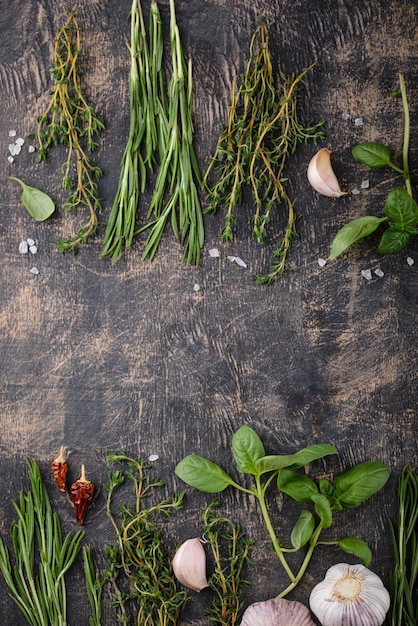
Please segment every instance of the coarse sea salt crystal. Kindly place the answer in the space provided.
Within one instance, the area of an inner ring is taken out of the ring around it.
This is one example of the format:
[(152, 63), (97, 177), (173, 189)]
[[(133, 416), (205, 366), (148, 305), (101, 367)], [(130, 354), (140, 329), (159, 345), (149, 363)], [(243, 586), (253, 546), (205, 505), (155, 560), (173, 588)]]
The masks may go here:
[(361, 273), (363, 277), (367, 280), (371, 280), (372, 278), (372, 274), (370, 269), (366, 269), (368, 270), (361, 270)]
[(410, 267), (414, 265), (414, 261), (415, 262), (413, 258), (408, 256), (406, 260), (407, 263)]
[(363, 126), (363, 118), (361, 117), (359, 117), (354, 120), (355, 127), (356, 126)]
[(20, 154), (21, 150), (21, 146), (18, 144), (16, 144), (14, 148), (14, 155), (16, 156)]
[(24, 145), (25, 141), (22, 137), (20, 137), (16, 139), (15, 142), (16, 145), (21, 147), (22, 146)]
[(320, 267), (324, 267), (325, 266), (327, 262), (326, 259), (322, 258), (319, 258), (318, 260), (318, 264)]
[(9, 137), (15, 137), (17, 133), (17, 131), (15, 130), (9, 130)]
[(357, 195), (360, 194), (360, 190), (359, 189), (355, 187), (356, 188), (353, 188), (351, 192), (353, 195)]
[(28, 245), (27, 241), (23, 241), (19, 243), (19, 253), (24, 254), (26, 254), (28, 251)]
[(28, 245), (31, 246), (35, 245), (35, 240), (31, 238), (27, 238), (26, 240)]
[(14, 161), (14, 160), (13, 156), (10, 156), (10, 154), (7, 158), (10, 163), (13, 163)]
[(368, 179), (361, 181), (361, 189), (368, 189), (369, 187), (370, 181)]
[(200, 291), (200, 285), (197, 283), (195, 283), (193, 287), (193, 290), (196, 292)]
[(13, 142), (13, 144), (9, 144), (8, 148), (11, 155), (14, 156), (16, 153), (16, 146)]
[(247, 266), (247, 265), (240, 257), (234, 256), (230, 256), (226, 257), (232, 262), (234, 262), (240, 266), (244, 268), (248, 267)]
[(30, 273), (35, 274), (33, 275), (38, 275), (39, 273), (39, 271), (37, 267), (33, 267), (30, 269)]
[(148, 461), (153, 462), (157, 460), (158, 460), (159, 456), (160, 455), (155, 454), (151, 454), (150, 456), (149, 454)]
[(28, 152), (30, 153), (34, 153), (35, 151), (35, 147), (31, 145), (28, 148)]
[(33, 254), (36, 254), (38, 250), (36, 245), (32, 245), (29, 247), (29, 251)]
[(343, 120), (346, 121), (350, 118), (349, 114), (347, 112), (343, 112), (341, 117), (342, 117)]
[(218, 248), (213, 248), (209, 250), (209, 255), (214, 258), (216, 258), (220, 256)]
[(377, 269), (376, 269), (374, 273), (379, 277), (383, 277), (384, 276), (384, 272), (379, 268)]

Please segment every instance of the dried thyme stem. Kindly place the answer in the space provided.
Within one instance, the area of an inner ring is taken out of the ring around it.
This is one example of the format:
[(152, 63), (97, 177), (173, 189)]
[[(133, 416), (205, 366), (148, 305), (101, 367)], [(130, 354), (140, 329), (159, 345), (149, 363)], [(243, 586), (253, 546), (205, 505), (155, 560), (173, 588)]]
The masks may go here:
[(54, 44), (54, 68), (50, 71), (55, 83), (49, 104), (45, 112), (38, 119), (36, 138), (39, 145), (38, 160), (44, 161), (51, 145), (57, 144), (67, 147), (67, 157), (61, 168), (63, 188), (72, 192), (66, 203), (66, 210), (72, 210), (84, 205), (88, 210), (88, 222), (80, 227), (72, 239), (56, 241), (58, 249), (63, 252), (76, 252), (79, 246), (96, 233), (98, 222), (97, 214), (101, 209), (96, 180), (102, 176), (102, 170), (94, 165), (86, 150), (93, 151), (99, 146), (95, 139), (104, 129), (104, 124), (87, 102), (82, 92), (80, 76), (77, 70), (77, 62), (81, 49), (80, 30), (74, 10), (69, 10), (66, 23), (56, 36)]
[[(280, 260), (272, 265), (268, 273), (257, 277), (258, 283), (270, 283), (285, 271), (287, 258), (293, 239), (297, 236), (296, 219), (293, 204), (283, 186), (285, 168), (289, 157), (295, 152), (297, 144), (311, 139), (315, 142), (323, 136), (323, 122), (305, 127), (299, 123), (297, 107), (297, 91), (307, 73), (314, 67), (315, 62), (297, 75), (287, 76), (280, 72), (280, 83), (277, 89), (270, 56), (267, 29), (261, 22), (250, 41), (250, 56), (237, 93), (233, 82), (227, 125), (222, 129), (214, 155), (210, 161), (204, 177), (204, 184), (210, 200), (209, 211), (216, 212), (222, 205), (226, 207), (226, 215), (221, 237), (223, 241), (232, 241), (234, 236), (235, 213), (245, 187), (251, 187), (254, 203), (254, 212), (251, 218), (253, 236), (260, 243), (264, 242), (267, 235), (267, 226), (271, 218), (271, 211), (282, 201), (287, 209), (287, 223), (282, 237), (274, 253)], [(211, 175), (216, 169), (216, 181), (210, 182)]]

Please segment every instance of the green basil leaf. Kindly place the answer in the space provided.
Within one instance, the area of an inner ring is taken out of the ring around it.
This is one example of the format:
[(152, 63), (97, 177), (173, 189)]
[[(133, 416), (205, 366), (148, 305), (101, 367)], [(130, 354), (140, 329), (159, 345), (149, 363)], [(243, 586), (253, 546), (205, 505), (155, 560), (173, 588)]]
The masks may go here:
[(11, 179), (19, 183), (23, 190), (21, 198), (24, 205), (30, 215), (37, 221), (43, 221), (52, 215), (55, 209), (54, 203), (48, 195), (39, 189), (26, 185), (23, 181), (15, 177), (8, 177)]
[(316, 494), (311, 497), (311, 500), (314, 504), (316, 512), (319, 517), (324, 528), (329, 528), (332, 523), (332, 511), (331, 506), (327, 497), (321, 494)]
[(381, 238), (380, 242), (375, 251), (381, 254), (390, 254), (398, 252), (404, 248), (408, 242), (410, 237), (410, 233), (400, 231), (395, 225), (391, 225), (383, 234)]
[(277, 483), (279, 489), (296, 501), (303, 503), (310, 502), (313, 494), (318, 494), (318, 488), (316, 484), (313, 480), (306, 476), (286, 469), (283, 469), (279, 471)]
[(256, 461), (256, 467), (259, 474), (270, 471), (276, 471), (285, 468), (297, 469), (315, 460), (317, 460), (331, 454), (338, 454), (337, 450), (334, 446), (327, 444), (316, 444), (304, 448), (292, 455), (269, 455), (261, 458)]
[(352, 150), (352, 154), (355, 159), (372, 169), (377, 169), (390, 164), (391, 152), (389, 148), (383, 144), (370, 142), (365, 142), (355, 146)]
[(367, 543), (360, 539), (355, 537), (348, 537), (338, 541), (338, 547), (346, 553), (354, 555), (362, 560), (365, 567), (367, 567), (370, 565), (372, 558), (372, 554), (370, 549)]
[(318, 484), (319, 482), (319, 489), (320, 493), (328, 497), (332, 497), (334, 494), (334, 487), (331, 482), (325, 479), (319, 479)]
[(174, 470), (176, 475), (182, 480), (189, 485), (200, 491), (208, 493), (216, 493), (222, 491), (234, 482), (230, 476), (220, 467), (207, 459), (196, 455), (192, 454), (183, 458), (177, 465)]
[(343, 474), (336, 477), (334, 481), (335, 494), (338, 501), (343, 507), (349, 508), (353, 508), (358, 506), (373, 495), (382, 488), (387, 481), (390, 475), (390, 468), (383, 464), (378, 462), (364, 462), (352, 468)]
[(330, 256), (331, 260), (335, 259), (354, 243), (374, 232), (382, 222), (388, 219), (385, 217), (380, 218), (373, 216), (363, 216), (363, 217), (352, 220), (342, 227), (335, 236), (332, 242)]
[(312, 513), (307, 510), (303, 510), (300, 515), (292, 530), (291, 535), (291, 540), (292, 546), (296, 549), (300, 548), (307, 544), (311, 537), (314, 531), (315, 527), (315, 519)]
[(256, 468), (256, 461), (265, 455), (265, 450), (262, 442), (257, 433), (249, 427), (244, 425), (235, 432), (232, 438), (232, 451), (239, 471), (255, 475), (259, 473)]
[(395, 187), (389, 194), (387, 198), (384, 211), (386, 216), (392, 221), (398, 224), (414, 225), (418, 223), (418, 206), (414, 199), (401, 187)]

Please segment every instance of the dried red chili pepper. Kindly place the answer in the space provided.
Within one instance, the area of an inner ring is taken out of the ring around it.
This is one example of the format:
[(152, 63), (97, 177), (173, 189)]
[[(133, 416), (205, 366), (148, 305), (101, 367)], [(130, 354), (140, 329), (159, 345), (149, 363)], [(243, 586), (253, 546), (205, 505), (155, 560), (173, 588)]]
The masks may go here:
[(64, 453), (64, 447), (61, 445), (59, 455), (54, 460), (51, 464), (51, 468), (57, 485), (60, 491), (64, 493), (66, 492), (66, 479), (68, 467)]
[(73, 504), (75, 508), (77, 524), (83, 525), (84, 520), (87, 509), (92, 502), (94, 489), (94, 484), (86, 479), (85, 467), (83, 463), (81, 467), (81, 477), (71, 485), (70, 491)]

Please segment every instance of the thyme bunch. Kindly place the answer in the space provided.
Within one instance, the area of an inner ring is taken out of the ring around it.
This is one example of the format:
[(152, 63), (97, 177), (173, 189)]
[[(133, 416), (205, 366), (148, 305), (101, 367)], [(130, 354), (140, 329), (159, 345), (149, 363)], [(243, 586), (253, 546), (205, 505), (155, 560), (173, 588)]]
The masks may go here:
[(89, 104), (83, 94), (80, 75), (77, 68), (77, 64), (81, 49), (80, 31), (75, 10), (68, 10), (67, 21), (59, 31), (55, 39), (53, 56), (54, 66), (50, 71), (54, 84), (50, 101), (46, 110), (38, 119), (36, 138), (39, 146), (38, 161), (46, 160), (49, 148), (54, 144), (67, 147), (67, 157), (61, 168), (63, 189), (71, 192), (66, 202), (65, 210), (74, 210), (81, 206), (88, 207), (88, 221), (79, 228), (72, 239), (57, 241), (57, 248), (62, 252), (76, 252), (79, 245), (84, 243), (97, 232), (98, 220), (97, 214), (101, 209), (101, 203), (98, 194), (97, 180), (102, 176), (102, 171), (93, 162), (87, 151), (91, 152), (98, 148), (97, 137), (105, 128), (104, 123)]
[(63, 538), (61, 523), (57, 514), (53, 512), (46, 487), (42, 479), (39, 467), (35, 460), (27, 459), (28, 471), (31, 487), (27, 493), (20, 492), (18, 501), (12, 501), (18, 518), (11, 526), (11, 536), (15, 564), (11, 563), (8, 549), (0, 537), (0, 569), (9, 588), (11, 597), (31, 626), (67, 626), (67, 606), (65, 576), (79, 553), (84, 532), (69, 533)]
[[(204, 176), (204, 183), (210, 203), (207, 210), (215, 213), (222, 205), (227, 209), (221, 239), (225, 242), (233, 240), (237, 206), (241, 203), (245, 186), (251, 188), (254, 204), (254, 212), (250, 219), (253, 236), (259, 244), (265, 241), (272, 210), (283, 201), (287, 210), (287, 221), (282, 238), (278, 243), (273, 256), (279, 258), (278, 262), (273, 263), (268, 273), (257, 277), (259, 283), (271, 283), (278, 276), (282, 275), (287, 267), (287, 258), (293, 239), (297, 236), (294, 204), (284, 188), (284, 172), (289, 158), (296, 150), (298, 144), (310, 140), (316, 142), (324, 136), (323, 121), (304, 127), (299, 120), (297, 95), (304, 78), (317, 64), (313, 63), (299, 74), (286, 75), (280, 71), (280, 80), (277, 87), (269, 50), (269, 38), (265, 25), (260, 22), (250, 42), (249, 58), (237, 92), (234, 81), (232, 85), (231, 104), (229, 108), (227, 122), (221, 131), (214, 154), (210, 161)], [(212, 171), (216, 171), (216, 181), (210, 181)]]
[(216, 515), (213, 511), (219, 503), (216, 499), (201, 513), (204, 524), (204, 535), (212, 552), (215, 567), (214, 572), (209, 579), (209, 585), (216, 595), (207, 609), (211, 623), (226, 626), (237, 624), (243, 607), (241, 599), (242, 591), (249, 584), (243, 577), (243, 570), (249, 559), (249, 552), (253, 541), (248, 539), (244, 534), (241, 528), (227, 517)]
[[(113, 606), (119, 610), (118, 621), (123, 624), (130, 624), (130, 614), (135, 613), (135, 623), (139, 626), (165, 626), (178, 623), (180, 611), (187, 600), (187, 593), (179, 590), (161, 534), (157, 526), (157, 520), (182, 508), (184, 493), (175, 494), (170, 500), (164, 500), (145, 506), (144, 501), (151, 496), (156, 489), (164, 485), (160, 480), (151, 480), (148, 471), (151, 467), (144, 460), (131, 457), (123, 450), (120, 454), (109, 452), (107, 456), (108, 461), (119, 465), (124, 468), (111, 471), (109, 481), (105, 486), (106, 496), (106, 510), (116, 534), (116, 542), (108, 548), (106, 556), (109, 564), (106, 577), (113, 585)], [(113, 508), (116, 492), (126, 480), (133, 486), (134, 503), (120, 504), (117, 516)]]
[(151, 171), (156, 163), (156, 155), (164, 150), (167, 122), (167, 106), (162, 62), (163, 48), (162, 23), (157, 3), (152, 0), (150, 12), (149, 41), (146, 30), (140, 0), (133, 0), (131, 10), (130, 58), (131, 62), (129, 80), (130, 122), (129, 135), (122, 159), (118, 186), (106, 227), (101, 254), (101, 258), (110, 257), (113, 264), (122, 254), (124, 249), (129, 249), (135, 234), (136, 216), (140, 194), (145, 190), (148, 175), (147, 168)]

